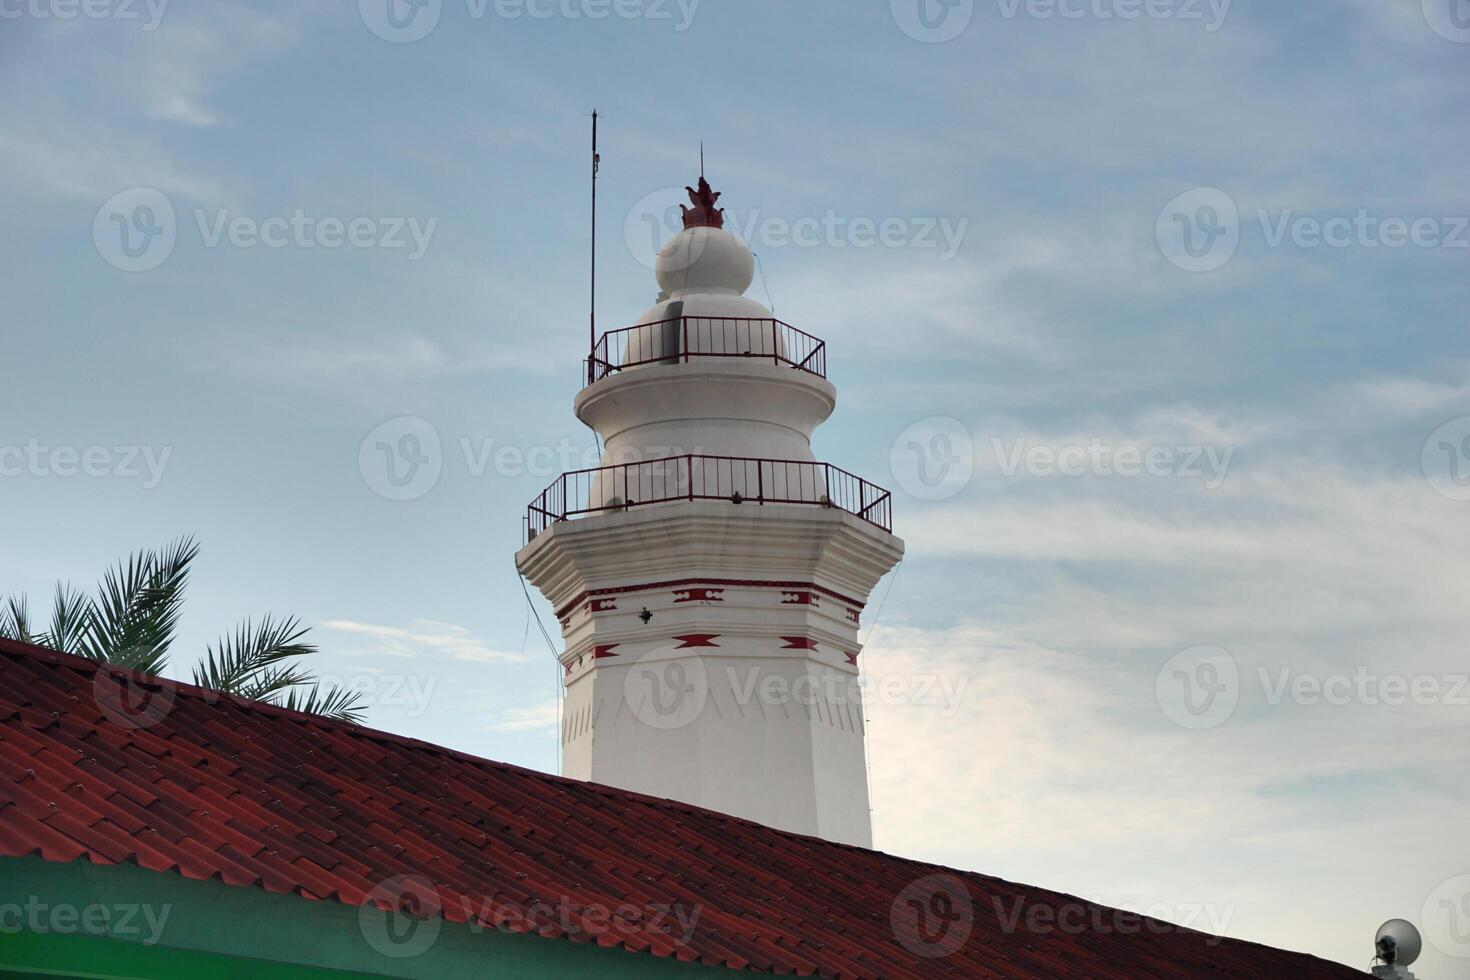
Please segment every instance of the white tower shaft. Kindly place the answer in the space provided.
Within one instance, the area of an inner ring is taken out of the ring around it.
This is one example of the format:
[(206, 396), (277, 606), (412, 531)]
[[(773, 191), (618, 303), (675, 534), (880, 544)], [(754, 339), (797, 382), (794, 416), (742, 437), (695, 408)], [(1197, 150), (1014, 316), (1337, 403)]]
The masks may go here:
[(759, 304), (743, 296), (754, 265), (748, 247), (724, 230), (714, 195), (702, 178), (680, 232), (658, 254), (659, 303), (632, 327), (603, 336), (589, 360), (589, 384), (577, 398), (577, 414), (605, 438), (604, 467), (563, 477), (530, 507), (532, 537), (516, 564), (554, 605), (563, 630), (566, 697), (563, 731), (565, 774), (712, 808), (786, 829), (865, 846), (871, 846), (858, 635), (863, 607), (876, 583), (902, 556), (902, 542), (889, 533), (887, 492), (813, 458), (809, 437), (835, 406), (835, 389), (824, 379), (825, 348), (819, 340), (777, 321)]

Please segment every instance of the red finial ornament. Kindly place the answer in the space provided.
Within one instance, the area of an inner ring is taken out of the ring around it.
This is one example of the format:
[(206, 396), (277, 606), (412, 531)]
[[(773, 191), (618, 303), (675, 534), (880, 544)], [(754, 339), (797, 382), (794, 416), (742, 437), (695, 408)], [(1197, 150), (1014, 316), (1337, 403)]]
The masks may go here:
[(724, 228), (724, 209), (715, 207), (721, 193), (713, 191), (702, 174), (698, 183), (698, 189), (686, 186), (693, 207), (681, 206), (683, 228), (702, 227)]

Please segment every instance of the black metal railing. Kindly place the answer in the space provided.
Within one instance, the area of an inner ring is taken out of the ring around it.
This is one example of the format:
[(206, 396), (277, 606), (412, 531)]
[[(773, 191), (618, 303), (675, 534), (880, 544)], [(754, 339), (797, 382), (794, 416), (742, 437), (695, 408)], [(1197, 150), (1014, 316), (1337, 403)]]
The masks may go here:
[(529, 504), (527, 516), (528, 539), (555, 523), (589, 514), (684, 500), (721, 500), (736, 504), (806, 504), (843, 510), (891, 532), (891, 493), (833, 465), (819, 462), (685, 454), (652, 460), (575, 471), (564, 474)]
[(651, 364), (686, 362), (694, 358), (752, 358), (768, 360), (825, 377), (825, 342), (775, 318), (696, 316), (678, 316), (606, 332), (598, 339), (587, 359), (586, 383), (590, 384), (628, 368)]

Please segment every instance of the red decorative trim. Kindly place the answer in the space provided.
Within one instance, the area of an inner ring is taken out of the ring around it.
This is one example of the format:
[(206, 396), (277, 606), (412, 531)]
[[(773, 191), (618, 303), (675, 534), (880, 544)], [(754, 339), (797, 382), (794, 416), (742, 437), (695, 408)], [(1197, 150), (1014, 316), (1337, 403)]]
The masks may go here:
[(855, 666), (857, 665), (858, 653), (852, 652), (844, 651), (844, 655), (847, 659), (848, 663)]
[(566, 676), (570, 676), (573, 670), (573, 665), (570, 661), (564, 665), (564, 673)]
[(818, 585), (808, 582), (719, 579), (707, 578), (687, 578), (633, 585), (586, 590), (575, 597), (555, 613), (560, 619), (592, 596), (608, 596), (663, 589), (679, 589), (685, 586), (713, 586), (811, 590), (860, 609), (865, 608), (865, 603)]
[(614, 644), (595, 645), (593, 649), (593, 659), (599, 659), (619, 656), (611, 651), (621, 644), (613, 643)]
[(855, 624), (860, 623), (860, 611), (861, 610), (849, 607), (846, 612), (848, 620)]
[(676, 590), (674, 602), (677, 604), (686, 602), (697, 601), (722, 602), (724, 589), (718, 589), (699, 587), (684, 590)]
[(722, 228), (724, 224), (724, 209), (715, 206), (722, 193), (714, 191), (701, 173), (698, 183), (698, 189), (685, 186), (693, 207), (681, 205), (682, 224), (685, 229), (703, 226)]
[(817, 648), (816, 641), (811, 638), (802, 636), (782, 636), (779, 638), (787, 643), (782, 649), (809, 649), (813, 650)]
[(595, 613), (613, 611), (617, 609), (616, 600), (608, 598), (591, 599), (586, 606), (587, 613)]
[(715, 647), (719, 646), (713, 641), (720, 635), (716, 634), (686, 634), (672, 637), (681, 643), (676, 649), (682, 649), (696, 647)]
[(798, 590), (789, 592), (782, 592), (781, 604), (791, 604), (806, 605), (815, 607), (819, 606), (819, 597), (814, 591)]

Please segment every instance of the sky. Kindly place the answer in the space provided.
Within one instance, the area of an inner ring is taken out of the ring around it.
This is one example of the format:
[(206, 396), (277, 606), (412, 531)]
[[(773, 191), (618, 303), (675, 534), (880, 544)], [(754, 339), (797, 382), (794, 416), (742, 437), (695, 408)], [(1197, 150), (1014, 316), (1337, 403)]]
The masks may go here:
[[(1465, 833), (1470, 735), (1470, 276), (1469, 5), (1462, 0), (895, 0), (860, 4), (835, 0), (363, 0), (359, 3), (0, 0), (0, 277), (5, 382), (0, 391), (0, 587), (44, 606), (57, 580), (88, 586), (118, 557), (192, 533), (203, 545), (169, 672), (181, 678), (210, 643), (245, 617), (295, 614), (311, 625), (319, 674), (367, 692), (371, 726), (554, 772), (558, 672), (513, 568), (527, 502), (562, 471), (586, 466), (593, 436), (571, 415), (587, 341), (589, 110), (601, 110), (598, 323), (624, 327), (654, 300), (651, 258), (704, 142), (708, 175), (761, 264), (751, 295), (825, 342), (839, 408), (813, 439), (817, 456), (890, 488), (907, 558), (875, 591), (865, 622), (865, 671), (904, 682), (905, 696), (868, 705), (875, 846), (1366, 967), (1378, 923), (1402, 915), (1426, 933), (1420, 978), (1470, 977), (1470, 840)], [(386, 441), (423, 461), (405, 480), (378, 453)]]

